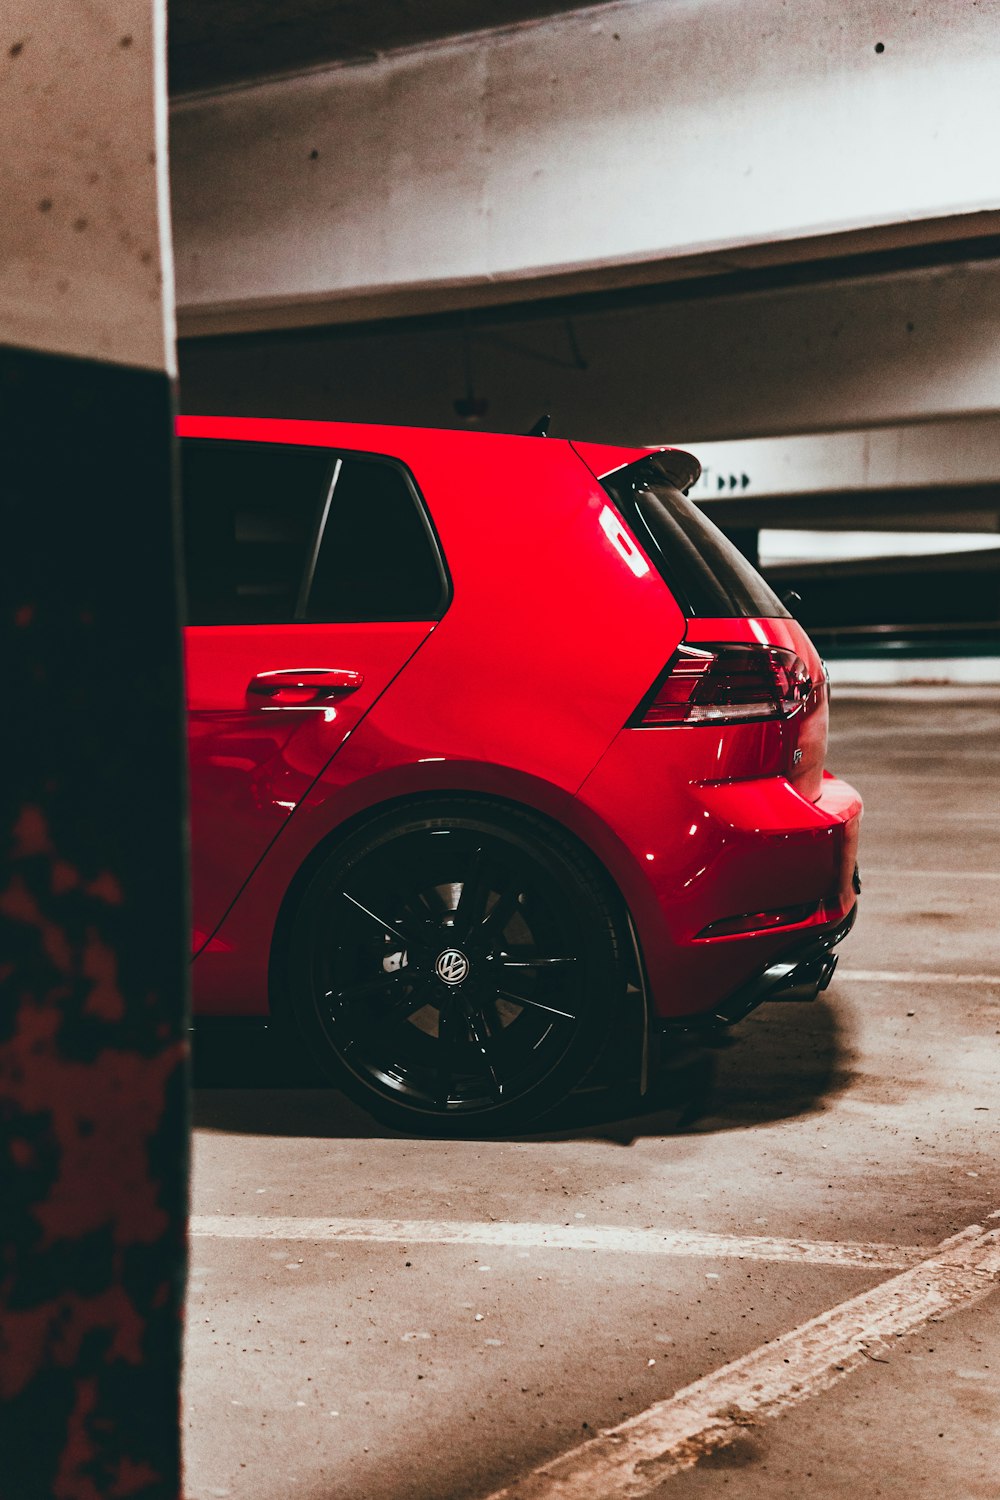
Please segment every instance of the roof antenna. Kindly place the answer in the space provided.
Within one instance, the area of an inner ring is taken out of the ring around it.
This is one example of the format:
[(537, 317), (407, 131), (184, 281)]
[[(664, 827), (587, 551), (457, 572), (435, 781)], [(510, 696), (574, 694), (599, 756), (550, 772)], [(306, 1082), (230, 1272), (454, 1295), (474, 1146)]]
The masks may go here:
[(551, 414), (542, 414), (526, 435), (532, 437), (544, 437), (548, 436), (548, 431), (551, 421)]

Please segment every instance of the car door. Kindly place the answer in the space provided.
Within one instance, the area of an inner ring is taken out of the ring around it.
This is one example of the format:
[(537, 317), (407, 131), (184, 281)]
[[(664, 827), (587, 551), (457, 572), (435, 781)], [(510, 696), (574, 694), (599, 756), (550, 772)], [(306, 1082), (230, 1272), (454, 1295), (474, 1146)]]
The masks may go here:
[(188, 705), (194, 952), (208, 942), (247, 879), (324, 767), (431, 631), (447, 603), (447, 579), (429, 518), (408, 472), (392, 459), (293, 445), (198, 438), (182, 439), (185, 552), (189, 623), (185, 632)]

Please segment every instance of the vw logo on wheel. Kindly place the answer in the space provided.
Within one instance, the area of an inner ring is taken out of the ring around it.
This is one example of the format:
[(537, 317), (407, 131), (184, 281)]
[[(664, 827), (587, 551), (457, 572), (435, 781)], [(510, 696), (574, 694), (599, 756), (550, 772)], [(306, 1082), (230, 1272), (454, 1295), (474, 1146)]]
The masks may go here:
[(439, 955), (435, 965), (435, 971), (440, 980), (449, 985), (456, 985), (461, 983), (468, 977), (470, 966), (467, 957), (460, 951), (456, 949), (447, 949)]

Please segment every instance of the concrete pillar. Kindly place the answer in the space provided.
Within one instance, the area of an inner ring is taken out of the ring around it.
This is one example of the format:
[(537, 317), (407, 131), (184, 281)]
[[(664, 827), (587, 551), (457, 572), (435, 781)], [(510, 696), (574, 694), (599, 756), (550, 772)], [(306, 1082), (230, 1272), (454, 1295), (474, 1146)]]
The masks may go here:
[(115, 1496), (173, 1500), (180, 1494), (178, 1402), (187, 1194), (186, 926), (182, 701), (172, 464), (173, 330), (165, 151), (164, 1), (7, 0), (0, 22), (0, 201), (0, 454), (0, 661), (3, 665), (4, 774), (0, 782), (0, 1424), (1, 1500), (93, 1500)]

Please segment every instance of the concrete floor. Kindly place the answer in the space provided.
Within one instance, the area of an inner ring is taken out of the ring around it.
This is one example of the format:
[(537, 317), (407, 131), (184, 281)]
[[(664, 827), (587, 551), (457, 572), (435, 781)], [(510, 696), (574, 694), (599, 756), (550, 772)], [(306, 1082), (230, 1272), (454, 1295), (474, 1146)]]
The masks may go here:
[[(557, 1131), (498, 1143), (421, 1141), (392, 1136), (291, 1064), (205, 1038), (196, 1057), (194, 1214), (437, 1221), (485, 1224), (502, 1241), (509, 1222), (560, 1226), (572, 1237), (597, 1226), (927, 1249), (1000, 1209), (1000, 952), (1000, 711), (991, 693), (891, 689), (836, 698), (829, 763), (865, 794), (862, 913), (828, 995), (811, 1005), (767, 1006), (743, 1024), (731, 1049), (690, 1058), (673, 1076), (671, 1101), (632, 1119), (604, 1118), (593, 1100), (579, 1100)], [(899, 1274), (886, 1264), (821, 1264), (787, 1246), (782, 1260), (717, 1253), (650, 1254), (605, 1248), (221, 1237), (210, 1232), (193, 1238), (186, 1377), (187, 1497), (390, 1500), (477, 1500), (819, 1314)], [(728, 1493), (779, 1500), (867, 1495), (983, 1500), (1000, 1497), (1000, 1290), (877, 1350), (836, 1384), (772, 1420), (746, 1421), (736, 1438), (641, 1492), (676, 1500)], [(695, 1123), (680, 1128), (680, 1109), (715, 1077)], [(578, 1483), (545, 1493), (610, 1500), (608, 1492)]]

